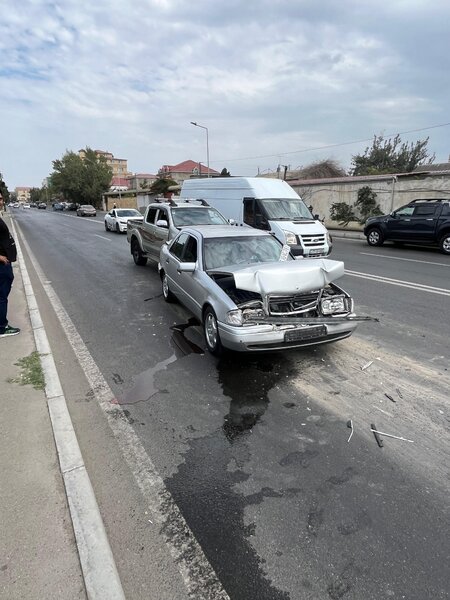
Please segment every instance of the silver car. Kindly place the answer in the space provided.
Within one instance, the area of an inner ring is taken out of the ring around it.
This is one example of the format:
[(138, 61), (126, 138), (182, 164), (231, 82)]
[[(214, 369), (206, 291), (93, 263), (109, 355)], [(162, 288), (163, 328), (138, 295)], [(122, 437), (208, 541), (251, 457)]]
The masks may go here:
[(240, 351), (276, 350), (325, 343), (349, 337), (357, 326), (357, 321), (368, 319), (353, 315), (353, 300), (345, 291), (333, 282), (344, 274), (343, 262), (324, 259), (312, 259), (294, 260), (288, 248), (267, 232), (248, 228), (208, 225), (210, 226), (186, 227), (172, 240), (162, 246), (159, 267), (164, 299), (169, 302), (176, 298), (194, 314), (202, 324), (208, 350), (217, 355), (225, 348)]
[(90, 205), (81, 205), (77, 210), (77, 215), (80, 216), (96, 216), (96, 210), (94, 206)]

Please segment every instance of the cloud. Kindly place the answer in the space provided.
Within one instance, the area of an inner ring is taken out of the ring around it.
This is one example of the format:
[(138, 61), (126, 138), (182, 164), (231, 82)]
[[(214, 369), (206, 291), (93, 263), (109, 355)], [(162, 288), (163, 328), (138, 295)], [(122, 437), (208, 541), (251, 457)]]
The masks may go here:
[[(404, 131), (450, 121), (447, 110), (449, 93), (448, 72), (450, 51), (445, 25), (450, 15), (450, 5), (442, 0), (429, 5), (419, 0), (390, 3), (324, 0), (243, 2), (236, 0), (188, 3), (183, 0), (152, 0), (130, 4), (117, 0), (86, 3), (70, 0), (60, 3), (38, 0), (4, 1), (0, 29), (0, 106), (6, 143), (0, 152), (0, 169), (9, 185), (39, 185), (52, 169), (52, 162), (66, 151), (88, 146), (104, 149), (127, 159), (130, 171), (155, 172), (162, 165), (189, 159), (206, 161), (205, 133), (189, 124), (193, 119), (209, 128), (211, 167), (230, 167), (233, 174), (254, 174), (257, 169), (273, 168), (286, 155), (291, 163), (304, 164), (331, 154), (307, 149), (372, 137), (374, 133)], [(411, 135), (414, 140), (430, 135), (430, 147), (440, 161), (448, 158), (448, 127)], [(351, 155), (365, 148), (365, 144), (333, 148), (333, 156), (348, 166)]]

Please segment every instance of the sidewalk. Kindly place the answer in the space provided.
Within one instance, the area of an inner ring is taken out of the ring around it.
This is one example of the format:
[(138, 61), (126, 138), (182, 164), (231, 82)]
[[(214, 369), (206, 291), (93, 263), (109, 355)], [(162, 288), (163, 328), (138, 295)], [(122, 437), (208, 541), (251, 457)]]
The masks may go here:
[[(19, 265), (15, 263), (14, 268), (15, 280), (9, 299), (8, 317), (12, 325), (21, 327), (21, 334), (10, 338), (0, 338), (0, 540), (0, 597), (10, 600), (52, 600), (81, 600), (87, 598), (56, 449), (44, 391), (34, 389), (31, 384), (23, 385), (11, 382), (12, 378), (20, 378), (22, 369), (14, 363), (36, 351)], [(7, 215), (5, 219), (9, 227), (10, 220)]]

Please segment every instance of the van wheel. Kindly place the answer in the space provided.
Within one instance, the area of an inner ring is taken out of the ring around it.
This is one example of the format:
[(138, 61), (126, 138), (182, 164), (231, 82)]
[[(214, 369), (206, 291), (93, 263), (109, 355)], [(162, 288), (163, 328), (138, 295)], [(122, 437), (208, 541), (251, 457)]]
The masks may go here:
[(207, 348), (210, 353), (216, 356), (220, 356), (223, 352), (223, 347), (220, 338), (217, 320), (215, 313), (211, 307), (207, 307), (204, 313), (203, 322), (203, 329), (205, 337)]
[(134, 239), (131, 244), (131, 250), (135, 264), (138, 266), (145, 266), (147, 263), (147, 259), (142, 253), (138, 242)]
[(371, 246), (380, 246), (383, 244), (384, 240), (382, 232), (377, 228), (372, 228), (367, 235), (367, 243)]
[(441, 238), (440, 243), (440, 248), (441, 252), (445, 254), (450, 255), (450, 232), (448, 232)]
[(172, 303), (176, 301), (175, 297), (170, 290), (169, 287), (168, 279), (166, 274), (163, 270), (161, 274), (162, 287), (162, 291), (165, 302)]

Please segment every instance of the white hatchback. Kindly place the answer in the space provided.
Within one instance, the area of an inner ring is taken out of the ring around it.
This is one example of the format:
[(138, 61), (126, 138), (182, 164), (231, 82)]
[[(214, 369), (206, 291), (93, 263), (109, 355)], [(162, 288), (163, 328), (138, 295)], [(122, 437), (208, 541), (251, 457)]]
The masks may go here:
[(105, 215), (104, 222), (106, 231), (116, 231), (117, 233), (121, 233), (127, 231), (127, 223), (130, 219), (143, 221), (143, 215), (139, 211), (135, 209), (120, 208), (118, 209), (113, 209)]

